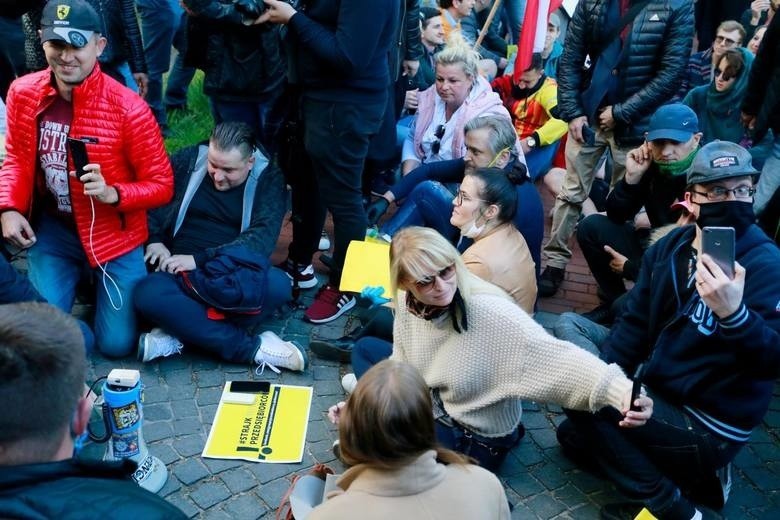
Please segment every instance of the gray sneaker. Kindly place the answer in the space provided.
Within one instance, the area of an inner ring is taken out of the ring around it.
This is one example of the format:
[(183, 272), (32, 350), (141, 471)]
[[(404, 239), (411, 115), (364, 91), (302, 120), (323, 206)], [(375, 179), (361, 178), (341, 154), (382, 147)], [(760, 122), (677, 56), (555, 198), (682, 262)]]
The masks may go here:
[(137, 359), (143, 362), (147, 362), (160, 357), (167, 357), (174, 354), (181, 354), (183, 344), (176, 338), (166, 333), (161, 328), (154, 328), (148, 333), (141, 334), (138, 342)]
[(257, 375), (262, 374), (266, 366), (278, 374), (282, 368), (293, 371), (299, 372), (304, 370), (308, 364), (308, 360), (305, 351), (297, 342), (291, 341), (284, 341), (277, 335), (269, 330), (259, 335), (260, 344), (254, 358), (254, 362), (259, 365), (256, 370)]

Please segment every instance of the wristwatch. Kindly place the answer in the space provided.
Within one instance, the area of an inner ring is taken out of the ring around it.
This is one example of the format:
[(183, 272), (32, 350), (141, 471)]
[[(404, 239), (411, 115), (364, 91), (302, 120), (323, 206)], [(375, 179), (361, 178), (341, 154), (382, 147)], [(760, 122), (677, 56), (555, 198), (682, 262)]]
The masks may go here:
[(533, 149), (537, 144), (536, 139), (532, 136), (528, 136), (525, 140), (526, 145), (530, 148)]

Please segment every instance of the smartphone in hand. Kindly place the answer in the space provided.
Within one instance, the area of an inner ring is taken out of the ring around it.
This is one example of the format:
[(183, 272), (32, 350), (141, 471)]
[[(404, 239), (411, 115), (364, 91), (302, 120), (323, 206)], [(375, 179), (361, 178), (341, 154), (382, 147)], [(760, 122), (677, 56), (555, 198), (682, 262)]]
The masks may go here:
[(89, 162), (85, 142), (79, 139), (67, 138), (68, 149), (73, 161), (77, 177), (80, 181), (81, 176), (87, 173), (84, 168)]
[(702, 229), (702, 253), (709, 255), (714, 261), (729, 278), (733, 279), (735, 275), (735, 231), (733, 227), (717, 227), (707, 226)]

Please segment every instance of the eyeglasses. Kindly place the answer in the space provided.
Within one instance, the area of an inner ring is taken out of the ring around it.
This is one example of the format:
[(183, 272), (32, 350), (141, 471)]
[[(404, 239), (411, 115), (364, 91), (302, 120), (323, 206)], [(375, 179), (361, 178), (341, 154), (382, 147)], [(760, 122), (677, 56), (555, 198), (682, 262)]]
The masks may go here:
[(730, 194), (734, 194), (735, 199), (745, 199), (754, 195), (756, 191), (755, 188), (743, 185), (732, 189), (728, 189), (723, 187), (717, 186), (706, 192), (700, 192), (692, 190), (692, 193), (706, 197), (709, 201), (718, 202), (727, 200)]
[(455, 274), (455, 265), (453, 264), (441, 270), (433, 276), (423, 278), (414, 282), (417, 289), (423, 291), (431, 290), (437, 278), (441, 279), (443, 281), (449, 281)]
[(434, 155), (438, 155), (441, 147), (441, 139), (443, 138), (446, 129), (444, 125), (439, 125), (434, 132), (434, 136), (436, 139), (431, 146), (431, 150)]
[(467, 202), (473, 201), (486, 202), (487, 204), (488, 200), (472, 198), (462, 190), (459, 190), (455, 196), (454, 201), (456, 206), (461, 206), (465, 200)]
[(719, 35), (715, 37), (715, 42), (719, 44), (722, 44), (727, 47), (731, 47), (737, 44), (735, 40)]
[(734, 78), (736, 76), (732, 76), (727, 74), (728, 70), (722, 70), (718, 68), (717, 67), (714, 71), (714, 78), (722, 77), (723, 82), (724, 81), (728, 81)]

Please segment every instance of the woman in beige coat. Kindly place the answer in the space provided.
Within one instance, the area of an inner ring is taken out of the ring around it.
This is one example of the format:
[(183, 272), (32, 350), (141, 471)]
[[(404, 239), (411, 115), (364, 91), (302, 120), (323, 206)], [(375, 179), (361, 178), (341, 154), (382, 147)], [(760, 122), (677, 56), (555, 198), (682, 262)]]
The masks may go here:
[(337, 519), (342, 520), (356, 519), (369, 520), (405, 518), (455, 520), (478, 519), (509, 519), (508, 502), (503, 488), (496, 476), (484, 469), (472, 464), (465, 456), (437, 447), (431, 400), (427, 385), (415, 368), (408, 364), (386, 359), (371, 368), (361, 379), (345, 406), (331, 409), (332, 419), (338, 419), (341, 457), (350, 467), (338, 480), (338, 491), (331, 493), (328, 500), (313, 510), (307, 520)]

